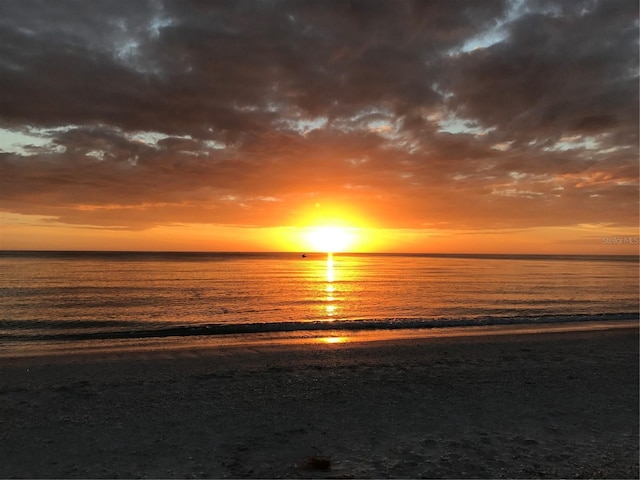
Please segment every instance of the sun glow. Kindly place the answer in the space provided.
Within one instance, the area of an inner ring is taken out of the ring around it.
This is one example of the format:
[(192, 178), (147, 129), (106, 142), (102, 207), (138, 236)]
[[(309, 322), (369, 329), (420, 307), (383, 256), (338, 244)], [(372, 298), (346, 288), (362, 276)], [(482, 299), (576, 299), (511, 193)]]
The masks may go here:
[(314, 250), (320, 252), (327, 252), (331, 253), (338, 252), (342, 252), (348, 249), (353, 243), (355, 239), (355, 233), (348, 228), (332, 226), (324, 226), (320, 227), (310, 227), (305, 234), (308, 245)]
[(375, 225), (364, 212), (357, 211), (349, 206), (344, 207), (336, 204), (317, 203), (300, 207), (295, 218), (291, 218), (292, 225), (274, 228), (272, 237), (274, 246), (282, 251), (325, 253), (366, 252), (379, 251), (383, 249), (379, 232)]

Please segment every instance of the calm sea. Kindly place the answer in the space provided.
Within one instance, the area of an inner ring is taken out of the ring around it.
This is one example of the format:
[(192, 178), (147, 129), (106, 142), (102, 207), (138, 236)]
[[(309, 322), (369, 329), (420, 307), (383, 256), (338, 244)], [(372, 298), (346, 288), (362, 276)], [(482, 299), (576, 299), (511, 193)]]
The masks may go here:
[(358, 330), (513, 324), (599, 320), (638, 319), (639, 304), (638, 257), (614, 256), (412, 255), (361, 254), (309, 255), (305, 258), (291, 253), (156, 253), (13, 252), (0, 252), (0, 347), (5, 349), (63, 341), (71, 350), (75, 344), (120, 339), (175, 338), (180, 339), (229, 334), (249, 335), (267, 332), (320, 332), (324, 330)]

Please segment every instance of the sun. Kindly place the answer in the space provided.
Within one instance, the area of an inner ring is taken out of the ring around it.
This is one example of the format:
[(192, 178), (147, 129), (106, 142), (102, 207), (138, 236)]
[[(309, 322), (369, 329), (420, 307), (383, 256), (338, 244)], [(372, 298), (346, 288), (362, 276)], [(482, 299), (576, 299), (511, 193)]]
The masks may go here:
[(355, 234), (345, 227), (331, 226), (322, 226), (318, 227), (309, 227), (305, 235), (308, 244), (314, 251), (332, 253), (339, 252), (343, 252), (349, 248), (353, 243), (355, 239)]
[(372, 223), (366, 214), (349, 205), (344, 206), (334, 202), (326, 202), (318, 201), (297, 207), (291, 226), (280, 227), (274, 231), (274, 244), (278, 244), (283, 251), (327, 253), (352, 253), (377, 250), (378, 242), (378, 235)]

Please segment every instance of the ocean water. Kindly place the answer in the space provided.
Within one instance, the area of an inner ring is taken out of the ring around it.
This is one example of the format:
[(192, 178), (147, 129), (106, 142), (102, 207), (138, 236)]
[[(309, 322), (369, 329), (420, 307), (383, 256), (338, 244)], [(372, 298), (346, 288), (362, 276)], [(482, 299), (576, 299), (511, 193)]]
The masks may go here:
[(50, 342), (64, 343), (71, 351), (77, 344), (121, 339), (176, 338), (279, 332), (321, 332), (327, 330), (363, 330), (460, 326), (623, 320), (638, 318), (639, 302), (638, 257), (618, 256), (433, 255), (343, 254), (310, 254), (305, 258), (293, 253), (155, 253), (69, 252), (4, 252), (0, 252), (0, 347), (5, 349)]

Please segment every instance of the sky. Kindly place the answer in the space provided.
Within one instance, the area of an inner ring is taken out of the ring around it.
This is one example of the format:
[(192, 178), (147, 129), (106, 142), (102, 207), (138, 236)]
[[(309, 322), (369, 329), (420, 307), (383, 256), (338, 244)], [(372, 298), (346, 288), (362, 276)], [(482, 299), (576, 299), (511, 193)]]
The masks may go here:
[[(210, 1), (195, 0), (75, 1), (3, 0), (0, 11), (0, 249), (89, 250), (304, 251), (318, 245), (318, 238), (337, 235), (346, 250), (403, 252), (637, 254), (639, 214), (638, 4), (636, 0), (331, 1), (292, 0)], [(318, 236), (313, 228), (334, 227)]]

